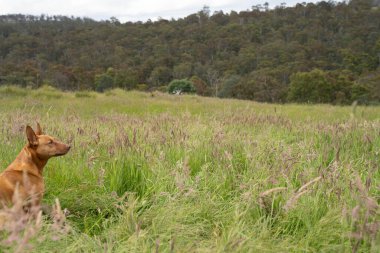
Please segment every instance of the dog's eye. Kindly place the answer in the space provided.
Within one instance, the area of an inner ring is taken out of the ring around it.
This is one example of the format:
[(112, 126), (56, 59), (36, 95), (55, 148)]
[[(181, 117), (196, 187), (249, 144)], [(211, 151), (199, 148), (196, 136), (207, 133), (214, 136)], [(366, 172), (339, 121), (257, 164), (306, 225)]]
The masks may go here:
[(53, 142), (53, 140), (49, 140), (48, 144), (52, 144)]

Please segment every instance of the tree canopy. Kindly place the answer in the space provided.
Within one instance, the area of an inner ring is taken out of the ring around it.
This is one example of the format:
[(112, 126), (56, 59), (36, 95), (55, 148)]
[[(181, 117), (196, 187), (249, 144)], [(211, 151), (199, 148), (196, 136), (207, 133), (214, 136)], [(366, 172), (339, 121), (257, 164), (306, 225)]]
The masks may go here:
[(189, 79), (200, 95), (243, 98), (269, 102), (305, 102), (306, 97), (299, 97), (305, 92), (310, 95), (309, 102), (346, 103), (358, 98), (379, 101), (379, 85), (380, 37), (380, 8), (371, 0), (352, 0), (341, 2), (300, 3), (293, 7), (260, 5), (245, 11), (225, 13), (220, 10), (211, 14), (207, 6), (198, 12), (180, 19), (122, 23), (115, 18), (104, 21), (96, 21), (86, 18), (59, 16), (4, 15), (0, 17), (0, 84), (10, 84), (35, 87), (48, 84), (64, 90), (78, 90), (85, 89), (102, 90), (114, 87), (137, 89), (143, 85), (149, 90), (165, 86), (175, 79)]

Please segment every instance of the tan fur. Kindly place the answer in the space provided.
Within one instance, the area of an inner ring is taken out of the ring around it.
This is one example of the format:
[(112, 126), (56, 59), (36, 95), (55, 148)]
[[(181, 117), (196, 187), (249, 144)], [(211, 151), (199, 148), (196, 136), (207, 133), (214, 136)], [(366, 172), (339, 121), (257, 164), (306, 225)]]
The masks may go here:
[(40, 126), (37, 122), (37, 129), (35, 133), (30, 126), (26, 126), (26, 134), (28, 142), (15, 159), (0, 175), (0, 205), (10, 205), (13, 201), (14, 194), (18, 189), (18, 195), (24, 201), (28, 201), (33, 200), (34, 204), (40, 204), (43, 196), (44, 190), (43, 170), (49, 158), (56, 156), (65, 155), (70, 150), (70, 146), (61, 142), (50, 136), (43, 134)]

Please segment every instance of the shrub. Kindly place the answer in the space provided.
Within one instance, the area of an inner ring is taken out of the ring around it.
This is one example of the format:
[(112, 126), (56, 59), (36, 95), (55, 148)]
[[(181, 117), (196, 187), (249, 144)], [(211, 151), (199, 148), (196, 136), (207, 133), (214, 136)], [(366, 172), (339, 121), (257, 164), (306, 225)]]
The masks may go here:
[(96, 91), (100, 92), (104, 92), (104, 90), (112, 88), (114, 83), (112, 76), (107, 73), (103, 73), (105, 74), (96, 75), (95, 78), (95, 87)]
[(357, 100), (360, 102), (374, 104), (378, 104), (380, 101), (380, 69), (377, 69), (379, 70), (369, 73), (363, 74), (359, 79), (355, 81), (351, 88), (352, 98), (353, 100)]
[(137, 90), (142, 91), (147, 91), (148, 87), (148, 85), (146, 84), (138, 84), (136, 87)]
[(82, 92), (77, 92), (75, 93), (75, 97), (80, 98), (91, 98), (95, 97), (95, 94), (91, 93), (87, 91), (80, 91)]
[(34, 92), (34, 96), (36, 97), (50, 99), (57, 99), (62, 97), (63, 95), (63, 93), (59, 90), (53, 87), (46, 84), (45, 84)]
[(22, 88), (21, 88), (14, 86), (4, 86), (0, 87), (0, 96), (8, 96), (23, 97), (27, 95), (28, 91)]
[(157, 91), (163, 92), (167, 92), (168, 90), (168, 86), (159, 86), (157, 89)]
[(221, 98), (229, 97), (233, 92), (236, 86), (239, 82), (241, 78), (241, 77), (237, 75), (233, 75), (228, 78), (227, 78), (222, 81), (220, 89), (217, 95), (219, 96), (217, 97), (223, 97)]
[(192, 83), (195, 89), (197, 94), (203, 96), (211, 95), (210, 89), (209, 88), (206, 83), (202, 79), (197, 76), (194, 76), (190, 78), (190, 80)]
[(356, 100), (362, 103), (368, 102), (370, 94), (370, 88), (365, 84), (356, 82), (352, 87), (351, 89), (352, 99), (355, 100)]
[(327, 75), (324, 71), (317, 69), (310, 72), (299, 72), (291, 76), (291, 80), (288, 95), (288, 99), (293, 102), (304, 102), (321, 103), (332, 102), (334, 98), (334, 91), (332, 85), (328, 81)]
[(177, 93), (183, 93), (181, 92), (188, 93), (193, 93), (196, 91), (191, 81), (190, 81), (186, 79), (177, 80), (178, 79), (171, 81), (168, 88), (168, 92), (172, 94)]

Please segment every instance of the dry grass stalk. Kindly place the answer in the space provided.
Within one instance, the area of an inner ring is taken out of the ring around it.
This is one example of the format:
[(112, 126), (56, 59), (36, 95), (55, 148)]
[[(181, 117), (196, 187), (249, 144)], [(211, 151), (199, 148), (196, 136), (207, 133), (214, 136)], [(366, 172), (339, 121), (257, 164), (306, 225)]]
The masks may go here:
[[(372, 243), (376, 244), (376, 239), (378, 235), (380, 228), (379, 216), (380, 214), (380, 207), (376, 200), (370, 196), (368, 191), (369, 189), (370, 183), (367, 183), (366, 186), (363, 184), (361, 178), (356, 174), (353, 185), (355, 185), (359, 194), (358, 195), (358, 204), (352, 209), (351, 216), (351, 221), (353, 229), (350, 235), (352, 246), (352, 252), (357, 252), (362, 242), (366, 237), (371, 239)], [(373, 246), (376, 247), (376, 245)]]
[[(33, 198), (31, 200), (25, 201), (21, 198), (17, 187), (13, 199), (13, 205), (10, 207), (4, 205), (0, 211), (0, 232), (4, 238), (0, 243), (1, 246), (14, 252), (28, 252), (32, 247), (30, 241), (38, 236), (40, 241), (46, 240), (45, 236), (39, 236), (42, 226), (42, 221), (43, 221), (41, 208)], [(59, 239), (62, 234), (66, 234), (71, 229), (67, 225), (65, 211), (67, 210), (62, 211), (58, 199), (57, 199), (53, 209), (52, 217), (53, 219), (53, 224), (49, 225), (48, 227), (54, 241), (55, 240)]]
[(158, 253), (159, 251), (160, 244), (160, 240), (158, 239), (156, 239), (155, 244), (155, 252)]
[(52, 239), (55, 240), (59, 240), (61, 236), (61, 235), (65, 235), (70, 231), (70, 227), (67, 225), (66, 220), (66, 215), (67, 211), (66, 209), (62, 210), (60, 203), (58, 199), (55, 199), (55, 204), (53, 207), (52, 215), (53, 221), (53, 225), (52, 223), (51, 227), (53, 234)]
[(265, 191), (261, 193), (260, 193), (258, 201), (260, 207), (262, 208), (266, 208), (266, 203), (265, 199), (270, 195), (273, 193), (283, 191), (287, 189), (286, 187), (277, 187)]
[(275, 187), (277, 188), (273, 188), (268, 190), (261, 193), (260, 196), (262, 198), (267, 196), (273, 193), (285, 190), (288, 188), (286, 187)]
[(356, 175), (355, 180), (355, 182), (354, 182), (358, 190), (362, 196), (366, 196), (367, 194), (366, 188), (364, 186), (359, 175)]
[(304, 194), (308, 192), (308, 190), (306, 190), (304, 191), (298, 192), (291, 197), (286, 203), (283, 208), (286, 211), (288, 211), (295, 207), (296, 204), (299, 198)]
[(9, 207), (4, 205), (0, 211), (1, 223), (0, 230), (4, 238), (0, 243), (3, 247), (10, 249), (14, 252), (25, 252), (33, 246), (28, 242), (38, 234), (41, 228), (42, 224), (42, 212), (39, 205), (36, 205), (36, 201), (32, 199), (26, 202), (21, 197), (19, 193), (18, 187), (17, 186), (13, 198), (13, 206)]
[(320, 176), (316, 178), (315, 178), (302, 186), (297, 190), (297, 193), (307, 190), (308, 187), (313, 184), (319, 181), (319, 179), (320, 181), (322, 177)]
[(293, 195), (286, 203), (283, 208), (286, 211), (288, 211), (295, 207), (299, 198), (306, 193), (309, 192), (309, 187), (316, 183), (316, 182), (320, 181), (322, 177), (320, 176), (319, 176), (308, 182), (299, 188)]
[(100, 168), (98, 175), (98, 186), (100, 186), (100, 187), (104, 185), (105, 176), (106, 172), (104, 168)]
[(175, 238), (173, 237), (170, 241), (170, 252), (173, 253), (174, 252), (175, 244)]

